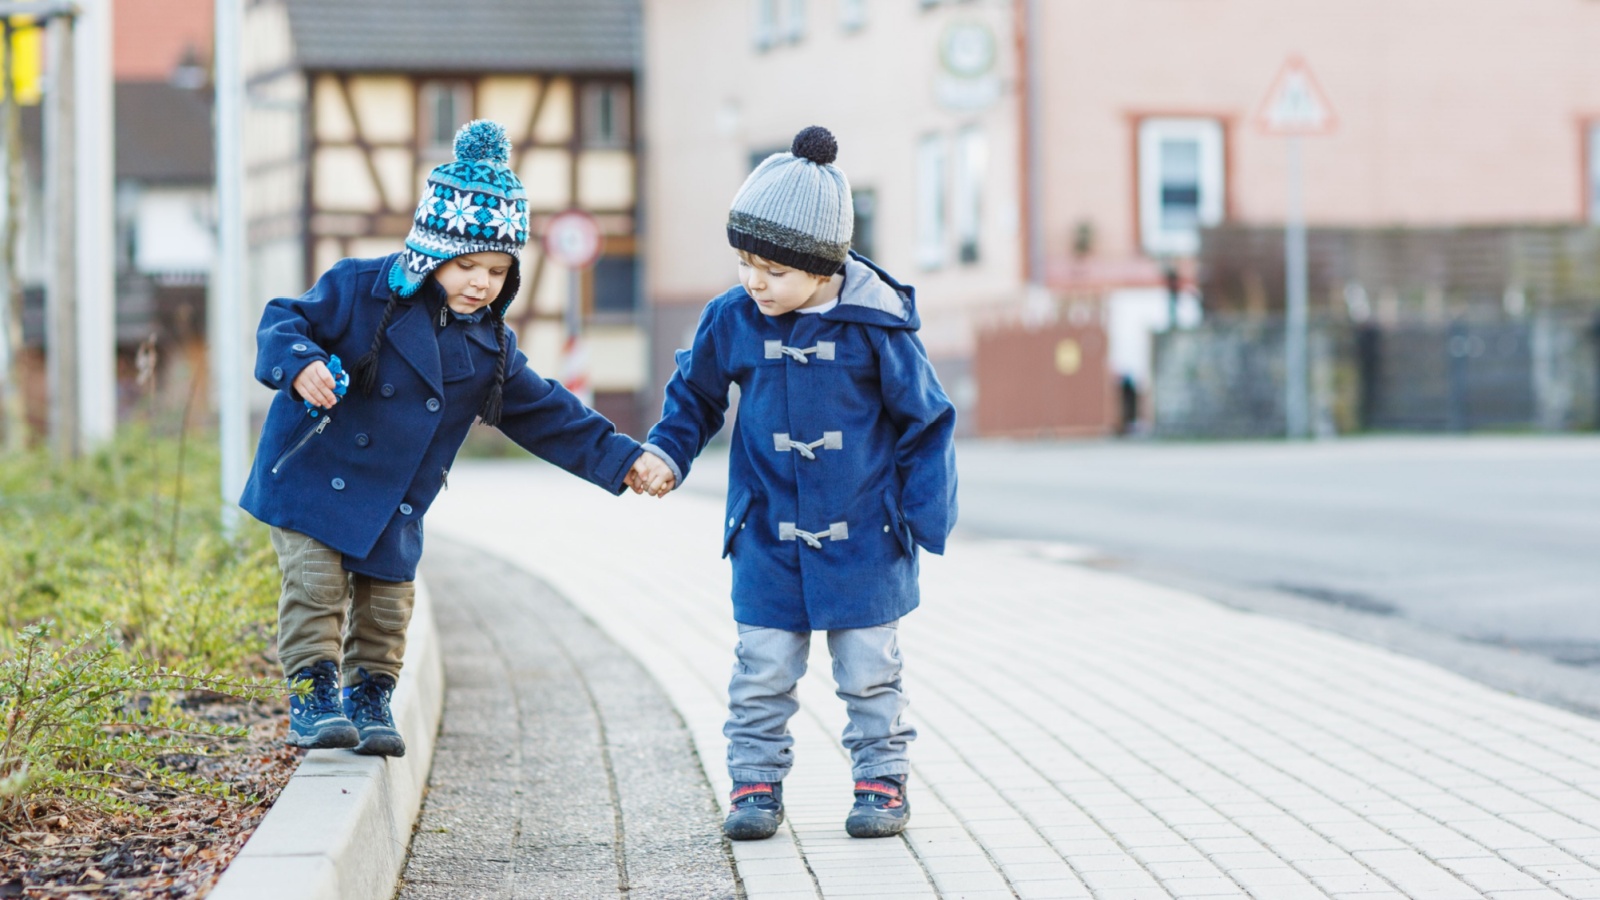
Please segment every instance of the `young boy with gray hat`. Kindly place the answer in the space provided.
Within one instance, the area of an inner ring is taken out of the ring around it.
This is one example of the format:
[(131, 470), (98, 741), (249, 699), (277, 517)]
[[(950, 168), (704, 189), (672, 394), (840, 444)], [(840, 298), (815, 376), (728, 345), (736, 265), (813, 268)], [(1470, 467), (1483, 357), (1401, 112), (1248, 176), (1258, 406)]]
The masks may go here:
[(463, 127), (455, 137), (455, 159), (432, 170), (402, 251), (382, 258), (340, 260), (302, 296), (268, 302), (258, 333), (257, 379), (275, 392), (240, 506), (269, 525), (282, 572), (278, 653), (291, 687), (289, 744), (309, 748), (352, 748), (363, 755), (402, 756), (406, 748), (389, 711), (414, 600), (414, 576), (423, 548), (423, 520), (475, 418), (497, 427), (520, 446), (615, 494), (666, 467), (555, 381), (543, 379), (530, 368), (504, 318), (520, 284), (519, 257), (530, 230), (524, 188), (508, 164), (510, 145), (500, 125), (480, 119)]
[(737, 841), (774, 835), (783, 819), (782, 781), (792, 765), (792, 739), (786, 723), (798, 708), (795, 686), (805, 670), (812, 632), (825, 630), (838, 689), (850, 716), (842, 738), (851, 753), (855, 800), (845, 828), (854, 837), (888, 836), (901, 832), (909, 819), (907, 746), (916, 732), (905, 720), (897, 623), (919, 603), (917, 547), (941, 554), (957, 513), (953, 439), (955, 415), (919, 340), (914, 291), (850, 249), (854, 217), (848, 180), (834, 163), (838, 146), (828, 130), (813, 126), (798, 133), (789, 152), (770, 155), (749, 175), (732, 202), (726, 234), (737, 255), (740, 284), (710, 302), (703, 311), (690, 349), (679, 351), (660, 419), (644, 446), (671, 466), (670, 476), (646, 475), (643, 488), (658, 495), (682, 482), (693, 460), (723, 425), (731, 383), (742, 389), (731, 447), (723, 555), (733, 560), (733, 615), (738, 627), (726, 733), (732, 804), (723, 831)]

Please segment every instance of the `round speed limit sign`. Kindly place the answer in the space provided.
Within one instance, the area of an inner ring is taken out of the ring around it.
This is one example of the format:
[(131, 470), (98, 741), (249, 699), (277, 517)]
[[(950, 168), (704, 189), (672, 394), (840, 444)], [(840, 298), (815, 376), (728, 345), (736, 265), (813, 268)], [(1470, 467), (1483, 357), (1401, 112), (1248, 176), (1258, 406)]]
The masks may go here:
[(573, 209), (558, 214), (550, 219), (544, 237), (544, 249), (548, 256), (560, 265), (573, 269), (587, 268), (595, 262), (601, 253), (601, 234), (598, 224), (591, 215), (581, 210)]

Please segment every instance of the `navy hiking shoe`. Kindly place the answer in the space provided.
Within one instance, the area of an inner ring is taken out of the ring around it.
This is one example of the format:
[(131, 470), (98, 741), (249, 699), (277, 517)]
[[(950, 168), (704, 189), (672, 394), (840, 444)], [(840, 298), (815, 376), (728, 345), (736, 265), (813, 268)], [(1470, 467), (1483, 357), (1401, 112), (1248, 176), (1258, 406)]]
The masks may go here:
[[(299, 670), (288, 680), (290, 688), (290, 731), (286, 741), (291, 746), (312, 749), (351, 748), (357, 746), (359, 738), (356, 726), (345, 716), (340, 703), (338, 667), (333, 660), (325, 660)], [(303, 686), (309, 682), (309, 692)]]
[(730, 811), (723, 825), (724, 835), (733, 840), (756, 840), (769, 838), (775, 834), (783, 819), (782, 792), (781, 782), (735, 783), (730, 795), (731, 803)]
[(359, 743), (354, 745), (356, 754), (400, 757), (405, 755), (405, 744), (394, 724), (390, 709), (390, 701), (395, 685), (394, 677), (384, 674), (371, 675), (363, 668), (357, 668), (357, 674), (361, 681), (344, 689), (344, 711), (359, 732)]
[(909, 804), (906, 798), (906, 776), (884, 776), (876, 779), (863, 779), (855, 783), (855, 803), (846, 820), (846, 831), (851, 837), (860, 838), (886, 837), (896, 835), (903, 831), (909, 821)]

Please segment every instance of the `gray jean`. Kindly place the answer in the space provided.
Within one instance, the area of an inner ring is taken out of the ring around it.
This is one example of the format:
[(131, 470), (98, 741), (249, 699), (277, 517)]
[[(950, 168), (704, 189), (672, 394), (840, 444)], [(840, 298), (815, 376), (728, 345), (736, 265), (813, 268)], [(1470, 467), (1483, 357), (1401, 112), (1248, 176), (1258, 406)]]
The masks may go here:
[[(728, 740), (728, 772), (735, 782), (782, 781), (793, 763), (793, 739), (786, 724), (798, 708), (796, 684), (806, 670), (812, 635), (740, 624), (736, 658), (729, 689), (729, 718), (723, 730)], [(858, 780), (910, 773), (906, 745), (917, 736), (915, 729), (901, 718), (908, 703), (901, 685), (902, 660), (898, 644), (897, 621), (880, 626), (826, 631), (838, 696), (846, 702), (849, 720), (841, 739), (851, 755), (853, 778)]]

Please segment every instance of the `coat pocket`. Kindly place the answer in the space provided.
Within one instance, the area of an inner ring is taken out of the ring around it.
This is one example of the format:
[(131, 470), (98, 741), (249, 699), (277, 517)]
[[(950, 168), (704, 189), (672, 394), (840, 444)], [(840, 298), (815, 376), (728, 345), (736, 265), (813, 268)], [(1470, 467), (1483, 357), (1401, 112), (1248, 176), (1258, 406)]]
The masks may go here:
[(722, 555), (725, 559), (731, 552), (732, 545), (736, 536), (744, 528), (746, 516), (753, 498), (753, 491), (746, 489), (734, 495), (730, 495), (725, 522), (725, 531)]
[(882, 500), (887, 517), (888, 527), (894, 534), (903, 553), (911, 556), (914, 552), (914, 543), (908, 526), (901, 511), (896, 493), (891, 490), (885, 490), (882, 494)]

